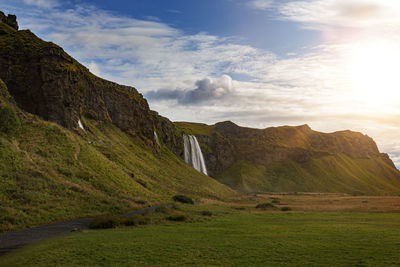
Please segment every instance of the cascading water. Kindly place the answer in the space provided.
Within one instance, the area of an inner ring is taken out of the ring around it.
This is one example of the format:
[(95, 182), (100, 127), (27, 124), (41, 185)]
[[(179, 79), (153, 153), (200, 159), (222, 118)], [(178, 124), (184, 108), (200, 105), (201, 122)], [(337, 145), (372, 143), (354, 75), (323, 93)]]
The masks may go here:
[(183, 136), (184, 142), (184, 158), (185, 162), (192, 166), (196, 170), (205, 174), (208, 175), (207, 172), (205, 163), (203, 155), (199, 144), (196, 137), (192, 135), (188, 135), (184, 134)]
[(154, 137), (156, 142), (159, 147), (161, 146), (160, 141), (159, 141), (157, 133), (154, 131)]
[(80, 119), (78, 121), (78, 125), (84, 132), (85, 130), (82, 123)]

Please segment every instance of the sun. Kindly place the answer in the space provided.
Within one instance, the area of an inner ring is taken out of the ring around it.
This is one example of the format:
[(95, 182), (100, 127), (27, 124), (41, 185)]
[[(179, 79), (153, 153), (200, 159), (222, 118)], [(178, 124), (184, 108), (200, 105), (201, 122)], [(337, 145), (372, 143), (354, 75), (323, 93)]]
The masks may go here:
[(379, 42), (371, 42), (358, 45), (353, 51), (351, 56), (350, 71), (350, 78), (357, 95), (361, 101), (373, 104), (381, 105), (388, 104), (400, 103), (400, 47), (390, 43), (377, 41)]

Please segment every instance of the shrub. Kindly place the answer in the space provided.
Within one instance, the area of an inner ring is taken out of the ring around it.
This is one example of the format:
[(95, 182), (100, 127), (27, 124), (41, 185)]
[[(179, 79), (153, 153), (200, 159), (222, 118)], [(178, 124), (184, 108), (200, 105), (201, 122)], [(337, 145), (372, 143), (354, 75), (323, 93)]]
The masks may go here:
[(19, 129), (21, 124), (19, 119), (14, 109), (10, 106), (4, 106), (0, 111), (0, 132), (2, 132), (9, 135), (15, 134)]
[(146, 204), (147, 202), (144, 200), (135, 200), (135, 203), (142, 205)]
[(257, 205), (256, 208), (259, 209), (265, 209), (263, 210), (270, 209), (275, 209), (276, 207), (271, 203), (261, 203)]
[(290, 211), (293, 210), (289, 207), (283, 207), (282, 206), (281, 211)]
[(212, 212), (210, 211), (202, 211), (201, 215), (202, 214), (204, 216), (212, 216)]
[(183, 222), (181, 221), (186, 221), (186, 216), (182, 215), (174, 215), (166, 217), (166, 220), (173, 221), (178, 221)]
[(150, 221), (149, 218), (138, 215), (132, 215), (132, 216), (121, 219), (121, 224), (127, 226), (132, 226), (145, 225), (149, 224)]
[(280, 200), (278, 199), (273, 199), (271, 202), (271, 203), (276, 204), (280, 204)]
[(104, 229), (115, 228), (119, 223), (117, 219), (115, 218), (97, 218), (99, 219), (95, 219), (90, 223), (89, 228), (92, 229)]
[(184, 195), (175, 195), (173, 198), (174, 201), (176, 202), (180, 202), (186, 204), (194, 204), (194, 202), (191, 198)]

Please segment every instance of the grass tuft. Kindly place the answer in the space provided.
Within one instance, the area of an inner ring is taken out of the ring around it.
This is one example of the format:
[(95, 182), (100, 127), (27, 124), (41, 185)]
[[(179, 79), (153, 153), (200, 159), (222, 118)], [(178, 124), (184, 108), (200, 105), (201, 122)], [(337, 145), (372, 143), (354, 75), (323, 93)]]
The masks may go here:
[(284, 211), (290, 211), (293, 210), (289, 207), (283, 207), (279, 210)]
[(257, 207), (255, 208), (260, 209), (266, 210), (271, 209), (276, 209), (276, 206), (271, 203), (261, 203), (255, 206)]
[(184, 215), (172, 215), (170, 216), (169, 216), (165, 218), (166, 220), (173, 221), (182, 222), (187, 220), (187, 217)]
[(205, 211), (207, 210), (203, 211), (200, 213), (204, 216), (208, 216), (211, 217), (213, 215), (211, 211)]
[(184, 195), (175, 195), (173, 198), (173, 199), (175, 202), (179, 202), (185, 204), (194, 204), (194, 202), (191, 198)]

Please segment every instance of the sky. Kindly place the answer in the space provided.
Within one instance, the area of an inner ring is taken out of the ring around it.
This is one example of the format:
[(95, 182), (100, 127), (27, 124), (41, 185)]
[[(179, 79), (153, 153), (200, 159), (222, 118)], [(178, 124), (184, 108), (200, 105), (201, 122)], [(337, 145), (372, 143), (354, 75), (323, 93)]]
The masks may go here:
[(41, 38), (59, 45), (98, 76), (123, 84), (133, 86), (146, 97), (152, 109), (174, 121), (188, 121), (212, 124), (219, 121), (230, 120), (242, 126), (262, 128), (273, 126), (307, 124), (317, 131), (330, 132), (348, 129), (362, 132), (374, 138), (382, 152), (387, 152), (400, 168), (400, 122), (400, 75), (396, 74), (400, 67), (400, 1), (396, 0), (169, 0), (113, 0), (0, 0), (0, 10), (17, 15), (21, 29), (30, 29)]

